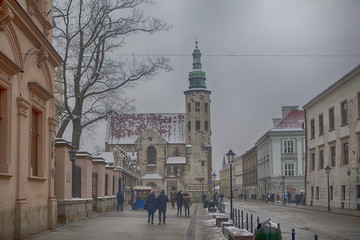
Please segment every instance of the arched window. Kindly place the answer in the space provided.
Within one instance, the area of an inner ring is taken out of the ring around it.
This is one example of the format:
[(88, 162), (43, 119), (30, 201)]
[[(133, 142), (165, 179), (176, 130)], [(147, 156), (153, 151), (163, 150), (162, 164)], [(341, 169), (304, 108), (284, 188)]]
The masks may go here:
[(208, 121), (205, 121), (205, 129), (207, 132), (208, 128)]
[(156, 162), (156, 151), (154, 147), (149, 147), (147, 151), (148, 164), (154, 164), (155, 166)]
[(154, 187), (158, 187), (157, 186), (155, 183), (151, 182), (147, 184), (145, 185), (147, 186)]
[(196, 122), (196, 130), (200, 130), (200, 121), (198, 119)]

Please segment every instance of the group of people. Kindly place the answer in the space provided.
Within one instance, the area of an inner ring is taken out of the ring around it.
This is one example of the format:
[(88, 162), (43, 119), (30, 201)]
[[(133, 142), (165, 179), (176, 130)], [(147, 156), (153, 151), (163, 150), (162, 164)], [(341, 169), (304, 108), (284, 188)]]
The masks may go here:
[(173, 209), (176, 201), (177, 207), (177, 215), (182, 215), (182, 208), (184, 205), (185, 215), (186, 216), (190, 216), (190, 205), (192, 205), (190, 197), (188, 193), (186, 191), (184, 194), (180, 191), (177, 193), (172, 193), (171, 196), (172, 207)]
[(168, 196), (166, 195), (164, 190), (161, 190), (160, 194), (156, 199), (155, 195), (155, 191), (151, 191), (147, 198), (145, 205), (148, 212), (148, 223), (149, 223), (153, 224), (155, 211), (158, 209), (159, 213), (159, 224), (160, 226), (162, 221), (165, 226), (166, 222), (166, 209), (168, 200)]

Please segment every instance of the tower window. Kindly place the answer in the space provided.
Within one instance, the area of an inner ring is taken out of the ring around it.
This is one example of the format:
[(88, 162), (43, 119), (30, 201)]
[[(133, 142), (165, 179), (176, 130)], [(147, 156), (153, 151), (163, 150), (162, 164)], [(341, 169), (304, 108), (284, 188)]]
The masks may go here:
[(195, 112), (200, 112), (200, 102), (195, 102)]
[(208, 128), (208, 121), (205, 121), (205, 129), (207, 132)]
[(151, 164), (154, 165), (156, 164), (156, 151), (154, 147), (149, 147), (147, 151), (148, 163), (149, 166)]
[(189, 133), (191, 130), (191, 121), (188, 121), (188, 127), (187, 125), (188, 128)]
[(198, 119), (196, 122), (196, 130), (200, 130), (200, 121)]
[(206, 103), (208, 102), (204, 103), (204, 110), (207, 114), (208, 110), (208, 103)]
[(188, 103), (188, 112), (191, 112), (191, 103)]

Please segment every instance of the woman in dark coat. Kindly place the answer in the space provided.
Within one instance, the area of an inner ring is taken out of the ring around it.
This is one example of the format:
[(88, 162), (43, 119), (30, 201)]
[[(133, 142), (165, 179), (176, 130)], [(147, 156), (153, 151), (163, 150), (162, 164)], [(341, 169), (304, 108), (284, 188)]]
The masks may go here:
[(177, 215), (181, 214), (179, 215), (181, 216), (182, 214), (183, 198), (183, 195), (180, 190), (176, 195), (177, 207)]
[(168, 199), (167, 195), (165, 195), (165, 191), (163, 190), (161, 190), (160, 194), (157, 198), (158, 207), (159, 213), (159, 225), (161, 225), (161, 217), (163, 214), (163, 222), (164, 226), (166, 224), (165, 219), (166, 221), (166, 210)]
[(156, 212), (157, 204), (157, 200), (153, 191), (148, 195), (146, 202), (148, 214), (148, 223), (150, 223), (150, 216), (151, 218), (151, 224), (153, 224), (154, 216), (155, 210)]

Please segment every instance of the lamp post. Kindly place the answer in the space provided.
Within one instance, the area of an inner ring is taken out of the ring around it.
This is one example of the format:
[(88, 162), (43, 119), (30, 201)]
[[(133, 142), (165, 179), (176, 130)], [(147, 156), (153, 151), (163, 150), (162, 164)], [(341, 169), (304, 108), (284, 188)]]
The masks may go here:
[(232, 190), (232, 165), (233, 159), (235, 155), (235, 153), (230, 149), (228, 153), (226, 155), (228, 160), (230, 164), (230, 219), (233, 220), (233, 201), (232, 197), (233, 199)]
[(280, 177), (282, 178), (283, 192), (283, 205), (285, 206), (286, 203), (285, 198), (285, 176)]
[(264, 199), (264, 201), (265, 203), (267, 199), (267, 195), (266, 188), (267, 180), (266, 179), (264, 180), (265, 192), (264, 197), (265, 195)]
[(330, 192), (329, 181), (329, 177), (331, 168), (328, 166), (326, 166), (325, 171), (327, 176), (327, 180), (328, 196), (328, 211), (330, 211)]
[(68, 151), (69, 153), (69, 158), (72, 163), (72, 197), (77, 197), (76, 195), (75, 176), (76, 171), (75, 169), (75, 165), (76, 155), (77, 151), (73, 149), (72, 149)]
[(214, 171), (212, 175), (213, 181), (213, 192), (214, 190), (213, 195), (213, 199), (215, 205), (215, 184), (216, 174)]

